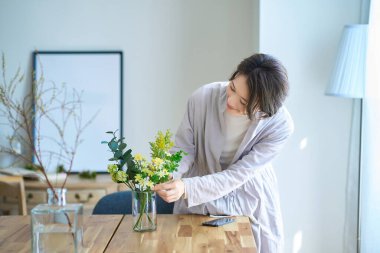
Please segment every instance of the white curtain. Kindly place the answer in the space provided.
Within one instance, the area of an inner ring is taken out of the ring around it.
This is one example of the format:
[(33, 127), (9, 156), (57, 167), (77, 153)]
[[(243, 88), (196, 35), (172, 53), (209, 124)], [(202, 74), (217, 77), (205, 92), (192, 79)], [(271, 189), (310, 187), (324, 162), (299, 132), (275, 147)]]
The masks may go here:
[(362, 138), (362, 153), (361, 176), (361, 196), (360, 207), (361, 233), (360, 252), (365, 253), (380, 253), (380, 0), (372, 0), (371, 3), (369, 23), (367, 63), (367, 82), (364, 100), (363, 101)]

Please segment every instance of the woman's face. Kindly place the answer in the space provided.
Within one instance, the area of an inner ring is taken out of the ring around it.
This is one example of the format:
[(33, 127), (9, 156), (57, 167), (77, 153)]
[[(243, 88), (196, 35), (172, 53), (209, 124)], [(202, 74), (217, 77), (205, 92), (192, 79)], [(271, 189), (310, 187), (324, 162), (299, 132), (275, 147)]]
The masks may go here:
[(234, 115), (247, 115), (247, 106), (249, 99), (249, 91), (247, 81), (247, 77), (244, 75), (238, 74), (229, 84), (227, 88), (227, 112)]

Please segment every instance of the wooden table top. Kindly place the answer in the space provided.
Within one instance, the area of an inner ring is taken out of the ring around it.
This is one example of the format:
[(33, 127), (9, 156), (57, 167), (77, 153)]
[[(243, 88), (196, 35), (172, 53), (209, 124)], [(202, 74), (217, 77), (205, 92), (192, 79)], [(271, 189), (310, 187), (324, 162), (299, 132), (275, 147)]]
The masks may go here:
[[(236, 217), (236, 222), (219, 227), (209, 227), (201, 226), (201, 222), (213, 219), (207, 216), (195, 215), (158, 215), (157, 216), (157, 231), (140, 233), (132, 230), (132, 215), (100, 215), (84, 216), (84, 244), (85, 252), (166, 252), (256, 252), (256, 245), (253, 237), (249, 220), (247, 217)], [(0, 216), (0, 252), (31, 252), (31, 245), (30, 216)]]

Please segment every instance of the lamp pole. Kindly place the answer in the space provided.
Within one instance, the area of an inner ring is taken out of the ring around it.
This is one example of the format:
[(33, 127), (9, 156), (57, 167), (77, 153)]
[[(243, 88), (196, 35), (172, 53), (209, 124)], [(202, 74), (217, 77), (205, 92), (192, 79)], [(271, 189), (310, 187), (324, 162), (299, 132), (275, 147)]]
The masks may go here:
[(360, 98), (360, 115), (359, 136), (359, 154), (358, 161), (359, 159), (358, 166), (358, 195), (357, 216), (357, 253), (361, 253), (361, 203), (360, 205), (361, 197), (361, 170), (362, 166), (361, 162), (362, 146), (362, 128), (363, 108), (363, 98)]

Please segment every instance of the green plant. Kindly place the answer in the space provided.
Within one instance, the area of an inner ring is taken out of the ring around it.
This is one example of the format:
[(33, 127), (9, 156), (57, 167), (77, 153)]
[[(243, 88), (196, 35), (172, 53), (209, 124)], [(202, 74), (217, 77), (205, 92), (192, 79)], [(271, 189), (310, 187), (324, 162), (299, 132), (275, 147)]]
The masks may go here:
[(40, 166), (39, 166), (35, 164), (26, 164), (24, 167), (25, 169), (33, 171), (39, 171), (41, 170)]
[(57, 166), (56, 171), (58, 173), (66, 173), (67, 172), (64, 166), (64, 165), (61, 164)]
[(81, 172), (77, 175), (81, 178), (86, 179), (95, 179), (97, 175), (97, 173), (95, 171), (85, 170)]
[[(110, 150), (113, 154), (113, 156), (107, 160), (116, 163), (108, 165), (108, 171), (111, 175), (114, 182), (121, 183), (125, 183), (130, 189), (134, 189), (133, 184), (130, 184), (129, 180), (133, 179), (138, 172), (137, 168), (135, 165), (131, 149), (125, 150), (127, 148), (127, 144), (123, 142), (124, 137), (119, 139), (116, 135), (117, 131), (109, 131), (105, 133), (114, 135), (111, 140), (107, 142), (108, 141), (102, 141), (102, 144), (107, 144)], [(127, 169), (122, 170), (125, 165)]]

